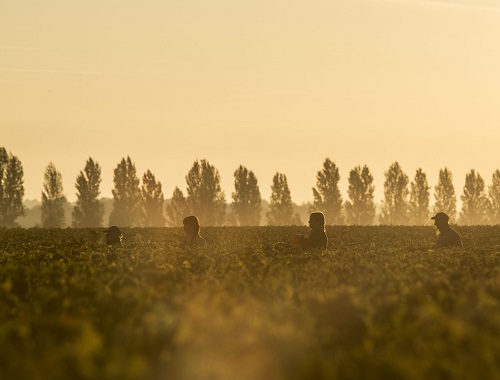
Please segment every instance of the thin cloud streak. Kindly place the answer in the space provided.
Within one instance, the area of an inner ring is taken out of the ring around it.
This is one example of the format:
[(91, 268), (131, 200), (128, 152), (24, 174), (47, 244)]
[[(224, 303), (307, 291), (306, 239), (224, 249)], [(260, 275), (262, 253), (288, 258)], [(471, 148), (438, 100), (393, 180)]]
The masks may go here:
[(0, 72), (21, 73), (31, 73), (54, 74), (60, 74), (79, 75), (83, 74), (94, 75), (133, 75), (133, 73), (127, 72), (96, 71), (76, 70), (64, 70), (42, 69), (36, 69), (22, 68), (18, 69), (4, 68), (0, 68)]
[(27, 46), (16, 46), (0, 45), (0, 51), (6, 51), (10, 50), (14, 51), (21, 50), (19, 51), (30, 50), (39, 50), (41, 49), (37, 47)]
[(8, 80), (0, 79), (0, 84), (18, 85), (20, 85), (24, 84), (23, 82), (14, 80)]
[(486, 11), (500, 12), (500, 7), (487, 6), (481, 5), (475, 5), (459, 3), (450, 3), (444, 2), (437, 0), (369, 0), (375, 2), (396, 3), (401, 4), (411, 4), (427, 6), (445, 7), (452, 8), (456, 8)]

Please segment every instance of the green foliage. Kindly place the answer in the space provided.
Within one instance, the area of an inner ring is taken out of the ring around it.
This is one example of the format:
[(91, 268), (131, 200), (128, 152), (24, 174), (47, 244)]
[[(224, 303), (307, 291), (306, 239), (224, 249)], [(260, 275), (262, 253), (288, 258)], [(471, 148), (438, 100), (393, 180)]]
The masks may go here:
[(434, 195), (435, 199), (434, 213), (443, 212), (447, 214), (450, 218), (450, 220), (455, 220), (456, 214), (456, 197), (454, 188), (453, 181), (452, 173), (446, 168), (439, 170), (438, 184), (435, 187)]
[(490, 209), (490, 222), (493, 224), (500, 224), (500, 170), (497, 169), (492, 176), (492, 183), (489, 189), (489, 196), (491, 208)]
[(161, 227), (165, 226), (165, 218), (163, 214), (163, 210), (164, 196), (162, 190), (161, 182), (157, 181), (155, 177), (150, 170), (148, 170), (143, 176), (142, 183), (143, 183), (142, 187), (143, 221), (142, 225), (145, 227)]
[(182, 191), (177, 187), (175, 187), (170, 203), (166, 206), (166, 210), (168, 217), (168, 225), (172, 227), (178, 227), (183, 225), (183, 220), (188, 214), (189, 210), (186, 199), (184, 196)]
[(61, 228), (64, 226), (65, 222), (64, 208), (67, 201), (63, 193), (62, 177), (52, 162), (50, 162), (45, 171), (42, 195), (41, 216), (42, 226), (45, 228)]
[(410, 198), (409, 209), (410, 213), (409, 217), (412, 224), (417, 225), (423, 225), (430, 219), (429, 210), (430, 188), (428, 184), (426, 175), (420, 167), (416, 172), (414, 179), (410, 186)]
[(398, 162), (394, 162), (385, 173), (384, 192), (384, 200), (382, 205), (381, 220), (381, 224), (396, 225), (403, 225), (408, 224), (408, 207), (409, 209), (408, 198), (409, 193), (408, 188), (409, 178), (402, 170)]
[(77, 190), (77, 200), (72, 212), (72, 227), (99, 227), (103, 225), (104, 207), (98, 198), (100, 193), (101, 173), (101, 168), (97, 162), (94, 162), (92, 158), (88, 158), (83, 172), (81, 170), (76, 180), (75, 186)]
[(294, 224), (294, 210), (290, 192), (285, 174), (277, 172), (273, 178), (273, 183), (271, 187), (271, 196), (269, 206), (269, 211), (266, 213), (268, 224), (272, 226), (289, 225)]
[(258, 226), (260, 223), (261, 215), (261, 205), (262, 201), (257, 179), (253, 172), (240, 165), (238, 169), (234, 172), (234, 179), (235, 190), (232, 194), (233, 203), (232, 207), (238, 223), (241, 226)]
[(314, 204), (315, 211), (320, 211), (327, 215), (329, 224), (344, 224), (344, 218), (342, 204), (342, 197), (338, 185), (340, 178), (339, 170), (335, 163), (328, 158), (326, 158), (323, 164), (322, 170), (317, 172), (316, 179), (316, 188), (313, 188)]
[(0, 227), (17, 227), (16, 219), (25, 214), (23, 203), (22, 204), (24, 194), (23, 177), (23, 169), (20, 160), (11, 153), (8, 154), (4, 147), (0, 147)]
[(486, 193), (486, 189), (484, 181), (479, 173), (478, 174), (473, 168), (466, 176), (463, 194), (461, 197), (462, 203), (462, 210), (460, 214), (460, 220), (462, 224), (474, 225), (485, 224), (488, 222), (488, 216), (490, 204)]
[(225, 221), (226, 203), (225, 195), (220, 186), (220, 175), (217, 169), (206, 160), (196, 160), (186, 177), (187, 189), (187, 202), (191, 213), (195, 215), (199, 218), (202, 225), (207, 226), (214, 226), (223, 225)]
[(143, 219), (141, 190), (139, 186), (140, 181), (137, 175), (135, 165), (127, 155), (127, 159), (123, 158), (114, 170), (114, 189), (112, 190), (113, 198), (113, 209), (108, 220), (110, 225), (125, 226), (137, 226), (141, 225)]
[(345, 205), (348, 224), (363, 225), (369, 225), (373, 224), (375, 213), (374, 194), (373, 177), (370, 172), (369, 168), (365, 165), (362, 169), (359, 165), (350, 171), (348, 182), (349, 182), (348, 194), (349, 198)]
[(206, 228), (201, 231), (209, 246), (199, 251), (184, 252), (178, 246), (183, 234), (180, 229), (124, 228), (124, 248), (112, 248), (103, 244), (102, 232), (97, 229), (42, 230), (0, 229), (0, 379), (142, 379), (352, 379), (494, 379), (500, 377), (500, 305), (500, 227), (459, 227), (466, 250), (434, 250), (435, 230), (430, 227), (342, 227), (327, 228), (330, 244), (327, 252), (303, 252), (289, 243), (290, 237), (297, 232), (307, 233), (306, 228), (288, 227)]

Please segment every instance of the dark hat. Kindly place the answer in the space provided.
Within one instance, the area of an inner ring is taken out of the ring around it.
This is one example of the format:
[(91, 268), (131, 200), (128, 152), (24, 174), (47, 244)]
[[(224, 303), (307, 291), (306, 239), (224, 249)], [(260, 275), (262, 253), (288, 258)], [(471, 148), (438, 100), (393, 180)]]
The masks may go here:
[(197, 217), (193, 215), (189, 216), (188, 216), (183, 219), (183, 224), (186, 225), (190, 226), (199, 227), (200, 225), (199, 221)]
[(117, 235), (121, 235), (122, 233), (120, 229), (116, 226), (110, 226), (109, 228), (103, 231), (104, 233)]
[(440, 221), (444, 221), (448, 222), (449, 220), (449, 219), (448, 215), (442, 212), (438, 212), (435, 216), (431, 217), (431, 219)]

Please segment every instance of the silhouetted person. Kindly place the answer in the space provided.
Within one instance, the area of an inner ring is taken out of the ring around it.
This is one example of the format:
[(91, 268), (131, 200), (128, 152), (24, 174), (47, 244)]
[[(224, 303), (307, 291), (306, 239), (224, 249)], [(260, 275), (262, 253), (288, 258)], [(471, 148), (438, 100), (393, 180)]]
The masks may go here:
[(314, 212), (310, 214), (309, 223), (309, 227), (311, 228), (311, 232), (308, 239), (300, 234), (295, 235), (293, 239), (294, 245), (300, 245), (303, 250), (317, 249), (321, 249), (326, 250), (328, 242), (325, 230), (325, 218), (323, 212)]
[(120, 229), (116, 226), (110, 226), (108, 229), (104, 230), (105, 234), (105, 240), (107, 245), (111, 245), (122, 246), (122, 241), (123, 235)]
[(202, 236), (200, 234), (200, 224), (198, 218), (195, 216), (189, 216), (183, 219), (183, 227), (186, 234), (180, 244), (182, 248), (201, 247), (205, 247), (206, 243)]
[(448, 215), (442, 212), (438, 212), (436, 215), (431, 218), (434, 222), (435, 227), (436, 226), (440, 233), (436, 244), (437, 248), (452, 247), (459, 247), (463, 248), (462, 242), (460, 236), (455, 230), (450, 227), (448, 223), (449, 219)]

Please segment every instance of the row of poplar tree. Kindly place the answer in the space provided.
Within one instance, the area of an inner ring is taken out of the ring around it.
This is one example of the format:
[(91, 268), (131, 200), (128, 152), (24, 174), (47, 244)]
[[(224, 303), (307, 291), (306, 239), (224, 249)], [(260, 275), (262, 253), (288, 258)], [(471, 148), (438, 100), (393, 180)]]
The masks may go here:
[[(129, 157), (122, 159), (114, 170), (113, 208), (109, 218), (109, 225), (154, 227), (168, 225), (179, 226), (186, 215), (198, 215), (205, 226), (226, 224), (229, 219), (236, 225), (257, 225), (261, 224), (262, 200), (257, 179), (254, 173), (241, 165), (234, 171), (234, 191), (232, 195), (232, 211), (228, 214), (226, 198), (220, 186), (220, 175), (217, 169), (206, 160), (196, 160), (186, 176), (186, 195), (177, 186), (174, 190), (170, 201), (166, 206), (161, 184), (149, 169), (143, 174), (141, 186), (134, 162)], [(328, 224), (343, 224), (372, 225), (376, 220), (373, 177), (367, 166), (357, 166), (349, 172), (348, 200), (344, 202), (338, 185), (340, 179), (339, 168), (327, 157), (316, 177), (316, 187), (312, 188), (314, 199), (311, 210), (322, 210), (327, 217)], [(378, 220), (379, 224), (400, 225), (423, 225), (429, 220), (430, 208), (430, 188), (425, 174), (419, 167), (412, 182), (395, 161), (385, 173), (384, 195)], [(458, 219), (461, 224), (500, 224), (500, 170), (494, 172), (491, 185), (487, 190), (484, 180), (474, 169), (466, 174), (462, 197), (462, 208)], [(101, 167), (90, 157), (76, 179), (77, 200), (72, 212), (72, 227), (97, 227), (103, 225), (104, 207), (100, 200)], [(23, 198), (24, 194), (22, 165), (17, 157), (0, 147), (0, 227), (15, 227), (17, 218), (24, 215)], [(42, 197), (41, 216), (42, 226), (46, 228), (59, 228), (65, 225), (64, 206), (67, 201), (63, 194), (62, 177), (52, 162), (45, 169)], [(295, 212), (285, 173), (276, 173), (273, 178), (271, 197), (266, 217), (268, 225), (288, 225), (301, 223)], [(434, 189), (435, 204), (432, 212), (445, 211), (453, 221), (457, 216), (456, 198), (451, 171), (445, 168), (439, 171), (438, 183)]]

